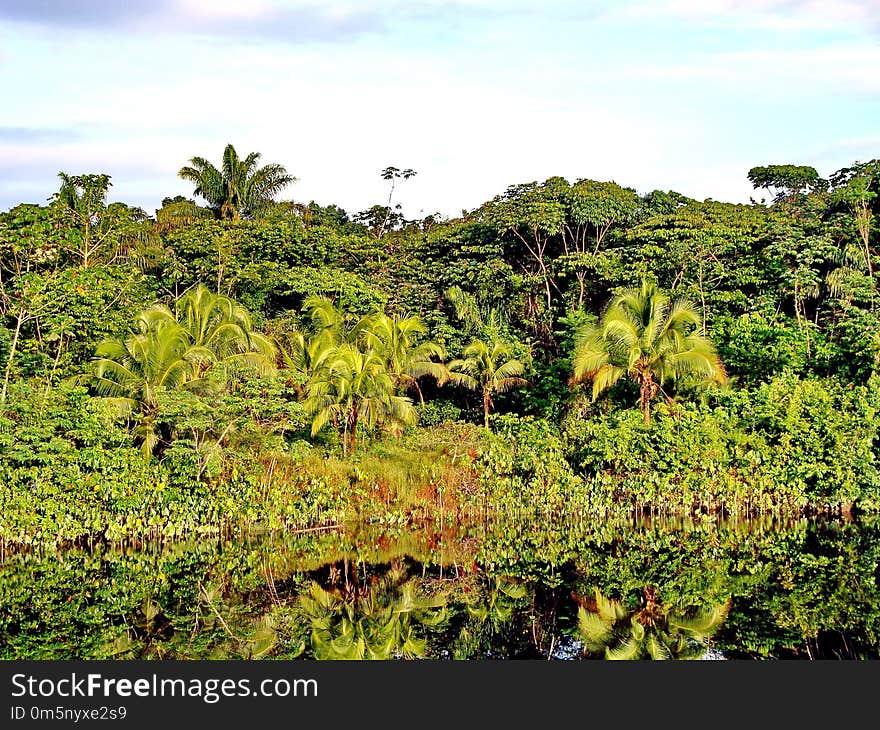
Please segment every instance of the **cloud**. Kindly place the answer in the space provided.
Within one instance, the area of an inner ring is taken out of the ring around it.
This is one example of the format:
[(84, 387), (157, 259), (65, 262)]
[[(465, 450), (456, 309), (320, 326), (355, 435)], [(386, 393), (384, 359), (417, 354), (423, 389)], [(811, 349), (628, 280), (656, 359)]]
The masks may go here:
[(47, 27), (87, 28), (124, 26), (137, 23), (160, 14), (171, 6), (170, 0), (130, 0), (126, 2), (106, 2), (106, 0), (65, 0), (61, 2), (54, 0), (4, 0), (0, 5), (0, 18)]
[(315, 42), (342, 42), (363, 36), (383, 32), (396, 23), (415, 24), (437, 30), (447, 26), (458, 26), (465, 22), (515, 16), (539, 12), (528, 0), (422, 0), (418, 3), (401, 0), (373, 0), (365, 2), (330, 0), (157, 0), (3, 0), (0, 4), (0, 19), (21, 23), (45, 30), (58, 28), (91, 31), (113, 29), (139, 31), (156, 35), (191, 35), (229, 39), (243, 42), (262, 40), (290, 43)]
[(677, 18), (705, 24), (728, 28), (746, 28), (793, 33), (812, 31), (846, 30), (858, 33), (869, 27), (875, 32), (880, 31), (876, 0), (752, 0), (665, 0), (637, 0), (619, 8), (617, 14), (636, 19), (655, 20), (659, 18)]
[(873, 43), (847, 43), (805, 48), (789, 47), (762, 48), (739, 51), (717, 51), (696, 53), (686, 60), (676, 57), (669, 60), (625, 64), (593, 74), (593, 81), (616, 79), (625, 82), (649, 81), (659, 87), (680, 84), (705, 88), (712, 84), (719, 84), (752, 97), (793, 98), (846, 91), (870, 95), (880, 93), (880, 75), (865, 72), (865, 69), (880, 68), (880, 46)]
[(108, 2), (104, 0), (5, 0), (0, 5), (0, 18), (44, 29), (60, 28), (87, 31), (114, 29), (148, 32), (154, 34), (196, 34), (205, 36), (232, 37), (242, 41), (257, 37), (293, 42), (302, 41), (341, 41), (380, 29), (383, 23), (382, 15), (374, 11), (339, 5), (300, 2), (284, 5), (253, 0), (233, 3), (228, 0), (128, 0), (124, 2)]
[[(280, 162), (301, 179), (281, 197), (340, 204), (353, 212), (385, 199), (388, 190), (378, 171), (391, 164), (420, 172), (394, 193), (410, 217), (436, 210), (449, 214), (478, 205), (513, 184), (558, 175), (615, 180), (643, 191), (672, 188), (697, 198), (747, 200), (751, 190), (744, 173), (752, 165), (783, 158), (834, 169), (867, 155), (870, 144), (852, 143), (829, 151), (810, 149), (823, 141), (874, 135), (872, 93), (879, 91), (880, 49), (865, 36), (724, 33), (722, 28), (736, 23), (769, 28), (785, 22), (859, 28), (863, 3), (846, 2), (850, 15), (803, 0), (719, 0), (711, 13), (694, 0), (629, 0), (627, 17), (607, 0), (603, 3), (566, 0), (539, 7), (521, 0), (327, 2), (307, 1), (160, 0), (145, 4), (96, 2), (0, 0), (0, 26), (13, 27), (10, 50), (19, 69), (8, 77), (7, 100), (0, 115), (0, 208), (28, 198), (45, 200), (57, 187), (56, 172), (113, 174), (112, 197), (153, 210), (164, 195), (193, 193), (176, 171), (195, 154), (218, 162), (224, 144), (232, 142), (241, 154), (260, 150), (264, 162)], [(55, 32), (21, 32), (26, 22)], [(704, 44), (689, 39), (711, 25)], [(314, 41), (348, 40), (330, 49)], [(66, 59), (65, 74), (57, 73), (59, 53)]]
[(384, 31), (392, 24), (399, 22), (437, 26), (458, 24), (467, 18), (488, 18), (535, 11), (525, 0), (502, 2), (498, 0), (425, 0), (415, 3), (398, 0), (374, 0), (368, 3), (312, 0), (247, 0), (127, 0), (123, 2), (99, 0), (4, 0), (0, 5), (0, 19), (27, 24), (44, 30), (57, 28), (93, 31), (116, 29), (147, 32), (158, 35), (192, 35), (230, 39), (246, 42), (259, 39), (290, 43), (313, 42), (341, 42)]
[(73, 139), (78, 139), (83, 136), (81, 131), (75, 128), (39, 128), (11, 126), (0, 126), (0, 143), (36, 144), (48, 142), (60, 142)]

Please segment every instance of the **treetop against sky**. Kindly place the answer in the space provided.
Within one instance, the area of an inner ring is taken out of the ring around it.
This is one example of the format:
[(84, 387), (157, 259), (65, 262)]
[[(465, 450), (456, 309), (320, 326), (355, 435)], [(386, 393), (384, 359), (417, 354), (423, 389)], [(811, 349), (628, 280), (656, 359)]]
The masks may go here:
[(153, 210), (164, 196), (192, 192), (176, 171), (194, 154), (208, 154), (230, 142), (283, 164), (300, 181), (281, 195), (362, 210), (382, 199), (386, 188), (378, 172), (389, 165), (414, 168), (420, 174), (399, 189), (406, 215), (451, 214), (476, 206), (510, 184), (558, 175), (614, 180), (642, 191), (670, 187), (693, 197), (746, 202), (753, 192), (745, 173), (758, 163), (811, 164), (824, 175), (852, 161), (877, 157), (880, 92), (880, 30), (874, 0), (716, 0), (626, 0), (613, 2), (492, 0), (339, 2), (191, 0), (33, 2), (6, 0), (0, 5), (0, 80), (6, 93), (0, 111), (0, 210), (22, 201), (43, 202), (55, 189), (57, 171), (111, 173), (114, 197)]

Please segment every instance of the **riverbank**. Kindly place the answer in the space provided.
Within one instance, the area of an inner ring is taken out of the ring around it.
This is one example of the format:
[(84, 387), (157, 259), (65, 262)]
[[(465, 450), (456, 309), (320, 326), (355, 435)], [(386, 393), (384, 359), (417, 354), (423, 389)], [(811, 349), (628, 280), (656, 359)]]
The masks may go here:
[(87, 441), (74, 431), (43, 440), (39, 448), (52, 450), (51, 459), (22, 443), (19, 451), (6, 451), (0, 502), (0, 545), (5, 550), (100, 542), (113, 544), (268, 531), (286, 532), (354, 522), (391, 526), (428, 522), (441, 524), (505, 518), (605, 520), (635, 514), (665, 515), (718, 514), (743, 518), (765, 514), (784, 516), (849, 514), (876, 510), (875, 485), (867, 476), (862, 484), (857, 478), (858, 465), (873, 455), (856, 439), (799, 446), (794, 438), (775, 444), (764, 432), (749, 434), (715, 409), (661, 409), (650, 426), (642, 423), (637, 410), (602, 419), (571, 419), (560, 429), (539, 418), (504, 416), (495, 419), (493, 433), (473, 424), (445, 423), (366, 443), (358, 454), (343, 456), (333, 445), (316, 446), (298, 440), (267, 452), (225, 449), (213, 463), (185, 442), (178, 442), (160, 459), (147, 460), (121, 436), (107, 435)]

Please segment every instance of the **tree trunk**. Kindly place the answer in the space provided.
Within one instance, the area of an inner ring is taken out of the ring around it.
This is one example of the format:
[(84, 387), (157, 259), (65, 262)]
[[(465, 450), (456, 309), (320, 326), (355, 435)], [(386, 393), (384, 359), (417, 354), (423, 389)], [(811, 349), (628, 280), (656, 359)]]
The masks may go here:
[(579, 291), (578, 306), (583, 307), (585, 296), (585, 283), (586, 271), (580, 270), (576, 272), (576, 277), (578, 281)]
[(640, 390), (640, 407), (643, 413), (644, 420), (645, 424), (650, 424), (651, 416), (651, 402), (656, 392), (656, 386), (653, 380), (653, 375), (649, 372), (644, 371), (639, 374)]
[(88, 214), (86, 214), (84, 222), (83, 246), (82, 255), (82, 264), (85, 269), (89, 268), (89, 262), (91, 247), (91, 223)]
[(44, 392), (44, 400), (48, 397), (54, 378), (56, 372), (59, 364), (64, 342), (64, 337), (63, 333), (59, 337), (59, 342), (55, 358)]
[(355, 406), (351, 411), (349, 419), (348, 454), (354, 454), (356, 449), (358, 421), (359, 415), (358, 410)]
[(489, 430), (489, 416), (491, 399), (489, 387), (484, 386), (483, 391), (483, 399), (484, 421), (484, 425), (487, 430)]
[(6, 365), (2, 390), (0, 393), (0, 404), (5, 403), (6, 399), (13, 361), (16, 350), (21, 328), (25, 315), (25, 310), (22, 306), (16, 320), (16, 325), (8, 356)]

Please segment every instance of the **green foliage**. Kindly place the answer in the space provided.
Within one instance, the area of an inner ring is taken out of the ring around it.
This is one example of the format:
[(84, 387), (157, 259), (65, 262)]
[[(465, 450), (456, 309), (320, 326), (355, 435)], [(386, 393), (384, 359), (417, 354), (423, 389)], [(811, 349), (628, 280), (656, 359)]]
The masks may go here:
[(822, 190), (828, 183), (820, 178), (815, 168), (809, 166), (785, 165), (775, 165), (754, 167), (748, 171), (748, 178), (755, 188), (777, 189), (775, 196), (776, 201), (784, 200), (794, 195), (804, 193), (811, 190)]
[(231, 218), (236, 220), (257, 215), (270, 205), (275, 195), (296, 179), (282, 166), (275, 163), (257, 167), (261, 154), (253, 152), (241, 159), (232, 145), (228, 144), (224, 149), (221, 170), (204, 158), (198, 157), (191, 158), (189, 166), (183, 166), (178, 176), (195, 184), (195, 194), (203, 198), (219, 218)]
[[(413, 171), (386, 168), (390, 198), (358, 220), (337, 206), (271, 201), (291, 179), (280, 165), (260, 166), (256, 153), (241, 160), (229, 145), (219, 169), (200, 157), (186, 171), (208, 208), (182, 196), (165, 199), (153, 220), (138, 208), (108, 201), (109, 175), (60, 175), (61, 187), (47, 206), (21, 205), (0, 214), (0, 360), (5, 474), (11, 482), (3, 532), (13, 542), (48, 544), (89, 536), (176, 535), (234, 525), (314, 525), (355, 514), (387, 523), (462, 513), (543, 509), (605, 516), (639, 508), (671, 512), (794, 512), (878, 508), (875, 435), (880, 316), (876, 266), (880, 181), (876, 160), (852, 164), (823, 180), (808, 166), (769, 166), (751, 169), (749, 179), (776, 192), (775, 204), (734, 205), (658, 191), (643, 196), (615, 182), (555, 177), (513, 186), (484, 205), (450, 220), (408, 221), (393, 203), (393, 186)], [(292, 624), (289, 610), (250, 620), (240, 651), (264, 652)], [(460, 420), (475, 420), (480, 412), (514, 442), (476, 437)], [(83, 450), (64, 430), (81, 422), (96, 430), (101, 446)], [(70, 383), (98, 348), (92, 398)], [(141, 461), (121, 420), (98, 426), (112, 403), (152, 458)], [(572, 374), (608, 396), (590, 405), (570, 382)], [(646, 418), (659, 399), (657, 420), (647, 428), (628, 406), (638, 396)], [(731, 374), (727, 390), (702, 390), (705, 381), (722, 381)], [(461, 444), (442, 441), (465, 433)]]
[(519, 514), (560, 515), (567, 509), (582, 506), (586, 501), (582, 482), (574, 473), (565, 458), (563, 443), (558, 433), (546, 421), (529, 417), (520, 418), (506, 415), (496, 417), (496, 433), (491, 436), (481, 455), (477, 465), (480, 481), (480, 493), (473, 495), (478, 507), (491, 514)]
[(304, 397), (305, 408), (313, 417), (312, 436), (329, 423), (342, 426), (344, 453), (354, 452), (359, 427), (370, 429), (382, 426), (396, 433), (416, 422), (416, 413), (409, 398), (402, 393), (414, 388), (422, 401), (418, 378), (430, 375), (442, 383), (447, 377), (446, 367), (432, 359), (442, 357), (444, 353), (440, 345), (427, 341), (416, 341), (426, 330), (419, 317), (393, 317), (381, 311), (356, 320), (324, 297), (310, 297), (304, 305), (304, 316), (311, 320), (306, 331), (287, 331), (282, 357)]
[(450, 401), (442, 400), (433, 400), (414, 406), (418, 415), (418, 423), (424, 427), (459, 421), (462, 416), (462, 409)]
[(197, 393), (214, 395), (224, 390), (229, 365), (246, 365), (263, 372), (274, 372), (275, 347), (268, 338), (253, 329), (249, 312), (227, 297), (216, 295), (200, 285), (187, 292), (175, 302), (174, 311), (162, 305), (156, 305), (140, 313), (128, 338), (104, 340), (97, 348), (92, 373), (83, 378), (123, 416), (131, 416), (137, 421), (136, 434), (146, 455), (152, 453), (160, 442), (160, 434), (156, 429), (159, 389), (184, 389)]
[(489, 418), (493, 403), (492, 396), (496, 393), (502, 393), (527, 385), (527, 381), (521, 377), (526, 368), (522, 361), (514, 357), (514, 348), (512, 344), (496, 339), (487, 342), (479, 339), (474, 341), (465, 348), (460, 359), (456, 359), (449, 363), (450, 378), (454, 383), (469, 389), (481, 391), (485, 429), (489, 429), (490, 423)]
[(760, 312), (755, 312), (713, 323), (712, 331), (719, 333), (719, 354), (729, 375), (745, 386), (767, 381), (784, 370), (804, 373), (811, 357), (806, 343), (795, 323), (784, 317), (769, 319)]
[(793, 375), (782, 375), (753, 392), (743, 391), (717, 396), (718, 406), (700, 405), (661, 407), (656, 422), (649, 426), (640, 422), (635, 412), (618, 411), (603, 418), (584, 418), (574, 411), (564, 427), (572, 464), (613, 502), (628, 502), (657, 511), (706, 509), (741, 514), (778, 510), (835, 509), (863, 499), (866, 508), (873, 509), (878, 495), (878, 475), (874, 446), (878, 425), (875, 383), (867, 387), (847, 387), (827, 381), (802, 380)]
[(578, 333), (574, 359), (574, 382), (592, 380), (593, 400), (626, 375), (639, 385), (640, 405), (646, 423), (650, 421), (651, 402), (666, 384), (689, 379), (697, 383), (726, 382), (726, 374), (710, 340), (697, 332), (700, 325), (700, 312), (686, 299), (673, 300), (653, 284), (643, 282), (641, 288), (626, 290), (611, 301), (597, 324), (588, 324)]

